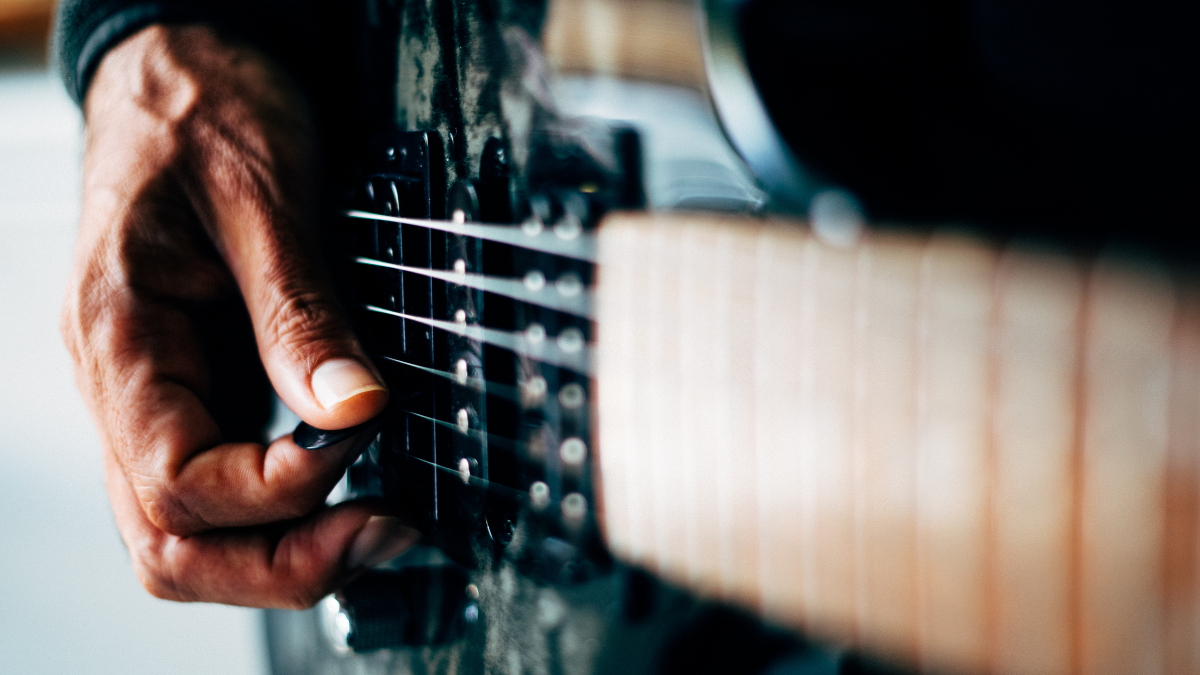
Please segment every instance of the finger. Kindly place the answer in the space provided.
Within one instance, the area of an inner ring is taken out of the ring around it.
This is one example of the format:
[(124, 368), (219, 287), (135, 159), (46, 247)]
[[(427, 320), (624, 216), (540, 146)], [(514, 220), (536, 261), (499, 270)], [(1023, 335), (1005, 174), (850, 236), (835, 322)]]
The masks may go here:
[(299, 609), (309, 607), (342, 584), (351, 574), (401, 554), (419, 539), (418, 532), (366, 505), (349, 503), (321, 511), (305, 519), (284, 525), (214, 531), (181, 538), (158, 530), (141, 512), (131, 487), (116, 461), (110, 461), (105, 475), (118, 524), (140, 582), (155, 596), (169, 600), (215, 602), (246, 606)]
[(244, 298), (251, 317), (264, 366), (280, 398), (305, 421), (321, 429), (339, 429), (363, 423), (381, 412), (387, 400), (386, 389), (344, 318), (321, 262), (313, 231), (309, 159), (298, 134), (281, 139), (266, 125), (248, 125), (236, 128), (216, 127), (201, 135), (204, 149), (195, 153), (202, 161), (196, 168), (202, 179), (209, 209), (208, 223)]
[(226, 443), (205, 402), (207, 366), (188, 315), (166, 302), (146, 299), (128, 291), (113, 290), (106, 294), (95, 320), (105, 328), (91, 331), (87, 345), (100, 392), (92, 396), (100, 413), (108, 447), (124, 468), (145, 516), (160, 530), (181, 536), (217, 528), (251, 525), (299, 517), (320, 506), (356, 451), (357, 436), (318, 450), (302, 449), (285, 436), (266, 447), (257, 443)]

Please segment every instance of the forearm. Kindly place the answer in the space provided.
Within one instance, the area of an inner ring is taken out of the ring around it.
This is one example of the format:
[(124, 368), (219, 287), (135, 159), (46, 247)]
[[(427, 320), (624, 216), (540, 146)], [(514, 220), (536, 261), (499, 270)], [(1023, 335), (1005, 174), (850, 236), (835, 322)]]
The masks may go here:
[(1200, 304), (1185, 279), (1168, 268), (1111, 257), (1091, 260), (1019, 247), (999, 249), (962, 237), (877, 236), (849, 250), (828, 247), (796, 230), (677, 222), (657, 228), (609, 222), (602, 231), (598, 438), (607, 539), (617, 554), (694, 588), (761, 610), (770, 618), (929, 668), (971, 672), (1193, 672), (1200, 433)]

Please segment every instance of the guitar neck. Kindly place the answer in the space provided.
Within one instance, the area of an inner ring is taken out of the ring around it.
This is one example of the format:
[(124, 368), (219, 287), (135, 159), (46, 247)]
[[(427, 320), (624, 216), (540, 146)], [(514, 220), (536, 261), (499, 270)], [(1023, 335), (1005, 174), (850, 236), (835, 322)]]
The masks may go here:
[(718, 217), (610, 216), (599, 233), (596, 433), (605, 537), (618, 555), (691, 588), (753, 608), (773, 620), (933, 671), (1020, 673), (1200, 673), (1197, 532), (1200, 513), (1200, 306), (1193, 282), (1164, 263), (1112, 254), (1086, 259), (1048, 248), (998, 247), (964, 236), (871, 233), (850, 247), (829, 246), (794, 224), (729, 222)]

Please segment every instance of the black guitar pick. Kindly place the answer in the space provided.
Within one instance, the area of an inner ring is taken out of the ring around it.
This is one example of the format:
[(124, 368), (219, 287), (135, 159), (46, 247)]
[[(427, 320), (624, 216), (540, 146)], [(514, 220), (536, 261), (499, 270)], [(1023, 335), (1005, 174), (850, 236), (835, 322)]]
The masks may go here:
[(298, 425), (293, 433), (293, 441), (302, 448), (309, 450), (315, 450), (325, 448), (336, 444), (368, 430), (371, 427), (377, 427), (382, 420), (380, 416), (362, 424), (340, 430), (325, 430), (314, 427), (302, 421)]

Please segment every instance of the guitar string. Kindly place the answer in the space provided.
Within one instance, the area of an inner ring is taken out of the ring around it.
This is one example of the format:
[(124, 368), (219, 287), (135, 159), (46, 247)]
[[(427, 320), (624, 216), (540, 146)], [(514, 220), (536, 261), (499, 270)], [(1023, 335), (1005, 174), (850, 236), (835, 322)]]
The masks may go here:
[[(531, 290), (525, 281), (491, 275), (454, 272), (401, 265), (361, 256), (353, 259), (359, 264), (398, 270), (441, 280), (457, 285), (497, 294), (548, 309), (569, 313), (592, 319), (592, 300), (590, 291), (579, 288), (578, 283), (547, 284), (537, 290)], [(565, 294), (559, 286), (568, 289)]]
[[(590, 376), (590, 347), (580, 340), (577, 347), (566, 329), (554, 341), (548, 337), (531, 340), (527, 332), (503, 330), (407, 314), (364, 303), (362, 308), (368, 311), (414, 321), (435, 328), (502, 348), (535, 361), (573, 371), (586, 376)], [(569, 349), (561, 347), (565, 341)]]
[(453, 373), (423, 366), (396, 358), (380, 354), (372, 354), (384, 360), (409, 367), (429, 374), (448, 379), (461, 386), (466, 387), (480, 393), (490, 393), (497, 394), (505, 398), (512, 398), (516, 393), (494, 391), (490, 390), (515, 389), (504, 385), (493, 384), (479, 378), (471, 378), (461, 379)]
[(469, 429), (464, 433), (457, 424), (427, 416), (405, 408), (400, 408), (404, 413), (417, 418), (452, 430), (456, 432), (467, 436), (477, 442), (493, 445), (518, 452), (527, 457), (534, 457), (536, 453), (531, 452), (530, 444), (475, 429)]
[[(510, 225), (494, 225), (396, 217), (349, 209), (342, 214), (353, 219), (379, 220), (442, 231), (452, 234), (486, 240), (591, 263), (596, 263), (596, 247), (594, 238), (573, 228), (546, 230), (539, 224), (518, 229)], [(550, 344), (548, 352), (544, 341), (530, 342), (525, 333), (504, 331), (410, 315), (367, 304), (362, 307), (369, 311), (413, 320), (438, 329), (481, 341), (534, 360), (589, 375), (589, 348), (582, 344), (578, 351), (567, 351)], [(591, 293), (584, 290), (576, 297), (530, 292), (522, 282), (483, 275), (467, 275), (397, 265), (361, 256), (355, 263), (393, 268), (492, 292), (542, 307), (579, 315), (591, 319)], [(529, 456), (529, 444), (470, 429), (476, 441), (514, 449)], [(527, 492), (471, 476), (469, 480), (477, 484), (508, 492), (521, 499), (528, 500)], [(435, 419), (410, 410), (403, 410), (406, 414), (461, 432), (457, 424)], [(405, 457), (462, 478), (459, 470), (409, 455)], [(390, 357), (382, 358), (455, 380), (453, 375)], [(505, 387), (484, 382), (484, 386)]]
[[(465, 382), (453, 373), (423, 366), (385, 355), (375, 354), (378, 358), (414, 369), (449, 380), (460, 386), (466, 387), (479, 393), (496, 396), (517, 403), (523, 403), (523, 398), (518, 387), (500, 384), (478, 378), (467, 378)], [(547, 397), (543, 394), (544, 399), (531, 409), (541, 408), (556, 411), (559, 406), (553, 397)]]
[(342, 215), (354, 219), (392, 222), (506, 244), (535, 251), (593, 263), (597, 262), (595, 237), (582, 232), (580, 226), (545, 228), (542, 224), (520, 226), (470, 223), (460, 223), (453, 221), (410, 218), (387, 215), (358, 210), (345, 210)]
[[(514, 450), (520, 453), (523, 458), (532, 459), (539, 459), (538, 454), (530, 451), (530, 444), (525, 443), (487, 433), (488, 443)], [(524, 490), (481, 478), (471, 475), (470, 479), (486, 486), (493, 486), (518, 495), (529, 496)], [(410, 410), (401, 408), (402, 412), (421, 420), (452, 429), (459, 433), (463, 433), (454, 424), (432, 418)], [(404, 457), (426, 464), (455, 475), (461, 479), (461, 473), (459, 469), (443, 465), (405, 453)], [(472, 430), (477, 435), (483, 433)], [(476, 441), (479, 437), (474, 437)]]
[[(501, 493), (509, 493), (509, 496), (518, 499), (528, 501), (528, 492), (472, 475), (468, 475), (468, 480), (471, 484)], [(405, 454), (403, 458), (426, 465), (438, 470), (454, 475), (457, 479), (462, 480), (462, 475), (459, 470), (443, 466), (421, 458)]]

